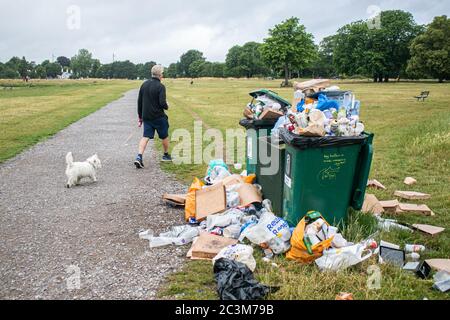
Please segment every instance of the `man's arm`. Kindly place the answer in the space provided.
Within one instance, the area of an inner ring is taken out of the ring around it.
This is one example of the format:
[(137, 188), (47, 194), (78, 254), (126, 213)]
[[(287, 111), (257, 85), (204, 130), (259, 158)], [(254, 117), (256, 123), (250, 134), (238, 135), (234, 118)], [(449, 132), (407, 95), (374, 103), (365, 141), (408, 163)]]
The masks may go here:
[(166, 96), (166, 89), (164, 85), (162, 85), (159, 95), (159, 104), (162, 109), (167, 110), (168, 110), (169, 107), (167, 103)]
[(142, 85), (139, 92), (138, 101), (138, 107), (137, 112), (138, 110), (138, 116), (141, 121), (142, 119), (143, 103), (143, 87)]

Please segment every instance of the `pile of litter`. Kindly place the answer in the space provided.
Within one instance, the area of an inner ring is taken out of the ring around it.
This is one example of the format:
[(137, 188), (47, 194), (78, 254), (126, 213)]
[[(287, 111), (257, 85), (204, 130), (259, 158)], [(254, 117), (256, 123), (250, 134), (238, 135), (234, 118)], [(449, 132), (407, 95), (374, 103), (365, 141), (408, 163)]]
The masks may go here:
[[(318, 137), (338, 137), (359, 136), (363, 133), (365, 128), (359, 117), (360, 111), (360, 103), (351, 91), (344, 91), (336, 86), (330, 86), (329, 80), (314, 80), (306, 82), (294, 84), (295, 91), (293, 107), (288, 109), (280, 103), (281, 98), (270, 92), (266, 94), (258, 96), (253, 102), (249, 104), (243, 114), (249, 119), (258, 120), (262, 120), (279, 119), (272, 131), (272, 137), (279, 137), (279, 132), (282, 127), (293, 133), (301, 136)], [(264, 92), (261, 89), (259, 93)], [(321, 91), (315, 91), (321, 89)]]

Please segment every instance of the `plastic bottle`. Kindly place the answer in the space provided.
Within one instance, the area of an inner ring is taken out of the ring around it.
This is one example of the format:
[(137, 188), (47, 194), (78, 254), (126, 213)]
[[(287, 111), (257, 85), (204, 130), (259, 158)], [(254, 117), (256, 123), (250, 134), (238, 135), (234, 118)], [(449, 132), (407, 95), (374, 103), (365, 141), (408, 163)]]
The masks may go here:
[(406, 245), (405, 246), (405, 251), (408, 253), (416, 253), (425, 251), (426, 247), (422, 245), (412, 244), (408, 244)]

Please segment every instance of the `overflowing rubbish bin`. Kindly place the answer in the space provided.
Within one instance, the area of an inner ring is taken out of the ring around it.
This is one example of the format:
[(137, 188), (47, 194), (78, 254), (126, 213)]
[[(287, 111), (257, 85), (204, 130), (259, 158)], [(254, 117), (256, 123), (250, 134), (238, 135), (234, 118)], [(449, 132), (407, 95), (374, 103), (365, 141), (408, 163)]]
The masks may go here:
[(257, 170), (258, 154), (257, 142), (260, 137), (269, 136), (271, 135), (271, 131), (274, 127), (279, 117), (285, 113), (290, 106), (290, 103), (274, 92), (266, 89), (261, 89), (248, 93), (252, 97), (252, 101), (247, 106), (245, 114), (246, 118), (240, 121), (240, 125), (244, 127), (247, 131), (246, 144), (246, 166), (248, 174), (256, 173)]
[(259, 148), (263, 151), (257, 159), (256, 172), (257, 179), (256, 181), (262, 188), (264, 198), (271, 200), (273, 211), (276, 215), (281, 217), (283, 213), (283, 200), (284, 178), (285, 155), (286, 147), (283, 141), (274, 140), (269, 136), (259, 138)]
[(284, 184), (283, 217), (291, 226), (295, 226), (311, 210), (320, 211), (327, 220), (334, 224), (341, 222), (346, 218), (349, 207), (360, 210), (363, 204), (373, 153), (373, 134), (365, 133), (358, 136), (340, 137), (309, 137), (297, 135), (283, 128), (280, 131), (280, 136), (286, 144)]

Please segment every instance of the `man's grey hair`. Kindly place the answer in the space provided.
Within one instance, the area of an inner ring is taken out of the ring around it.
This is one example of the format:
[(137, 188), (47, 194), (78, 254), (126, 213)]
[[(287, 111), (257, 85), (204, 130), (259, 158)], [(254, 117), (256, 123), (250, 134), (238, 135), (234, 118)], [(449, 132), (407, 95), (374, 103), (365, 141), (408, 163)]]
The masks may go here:
[(156, 65), (152, 67), (151, 72), (152, 77), (160, 77), (162, 76), (164, 71), (164, 67), (161, 65)]

